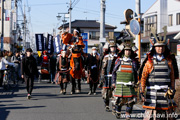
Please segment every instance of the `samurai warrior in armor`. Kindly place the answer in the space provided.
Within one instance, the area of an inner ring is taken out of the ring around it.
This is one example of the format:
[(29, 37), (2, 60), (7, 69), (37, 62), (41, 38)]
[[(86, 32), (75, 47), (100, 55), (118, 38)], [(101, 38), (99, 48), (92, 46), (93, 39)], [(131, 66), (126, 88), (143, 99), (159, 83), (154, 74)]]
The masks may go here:
[[(135, 53), (137, 50), (138, 49), (134, 46), (133, 45), (133, 50), (130, 44), (127, 44), (123, 43), (119, 46), (123, 46), (121, 47), (121, 51), (118, 58), (115, 63), (115, 66), (112, 73), (112, 83), (113, 88), (115, 88), (113, 92), (114, 98), (112, 101), (113, 107), (113, 114), (115, 114), (118, 119), (120, 118), (121, 114), (121, 109), (123, 105), (127, 105), (126, 110), (126, 119), (130, 119), (130, 115), (132, 111), (133, 107), (133, 106), (136, 102), (137, 92), (136, 94), (134, 87), (135, 89), (136, 84), (138, 81), (137, 76), (137, 72), (139, 67), (139, 63), (137, 59), (135, 57), (138, 55)], [(133, 51), (134, 50), (136, 51)]]
[(61, 51), (61, 55), (59, 59), (59, 67), (58, 65), (59, 69), (59, 71), (60, 77), (59, 75), (58, 84), (60, 85), (61, 91), (60, 89), (60, 94), (64, 94), (65, 96), (66, 92), (67, 85), (69, 81), (69, 67), (68, 58), (66, 54), (66, 51)]
[(116, 50), (117, 52), (117, 47), (115, 42), (110, 42), (108, 39), (109, 45), (109, 50), (108, 48), (109, 53), (108, 54), (104, 56), (102, 65), (101, 78), (101, 83), (100, 83), (102, 86), (102, 96), (104, 100), (105, 105), (105, 109), (106, 111), (110, 111), (109, 105), (110, 99), (112, 96), (112, 72), (115, 62), (116, 58), (117, 60), (117, 56), (116, 52), (117, 54)]
[[(81, 31), (80, 33), (80, 28), (78, 29), (74, 29), (73, 34), (66, 32), (62, 34), (62, 37), (63, 43), (65, 46), (65, 47), (63, 46), (63, 50), (64, 50), (68, 51), (67, 52), (68, 56), (69, 59), (70, 57), (70, 80), (72, 83), (72, 87), (71, 94), (73, 94), (75, 93), (76, 85), (76, 80), (78, 84), (78, 87), (76, 91), (76, 93), (80, 93), (81, 91), (81, 79), (83, 75), (84, 61), (85, 53), (84, 55), (83, 49), (85, 46), (85, 44), (83, 42), (82, 36), (80, 35)], [(69, 48), (67, 50), (66, 49), (68, 44), (69, 46)]]
[(88, 66), (88, 75), (89, 73), (87, 81), (89, 84), (90, 90), (88, 94), (89, 95), (93, 94), (96, 95), (96, 92), (97, 86), (99, 82), (99, 74), (100, 76), (99, 71), (100, 71), (99, 69), (99, 65), (100, 57), (98, 51), (97, 53), (97, 49), (96, 47), (92, 47), (92, 53), (90, 54)]
[(140, 92), (142, 99), (143, 103), (144, 101), (143, 108), (147, 109), (146, 110), (145, 113), (144, 120), (149, 120), (154, 118), (154, 120), (172, 120), (176, 119), (171, 115), (172, 116), (168, 116), (174, 112), (175, 111), (173, 111), (176, 106), (176, 105), (173, 99), (175, 94), (175, 78), (178, 77), (177, 73), (178, 69), (177, 68), (177, 64), (175, 58), (171, 54), (169, 49), (167, 45), (166, 38), (167, 28), (166, 25), (163, 29), (164, 31), (164, 35), (162, 38), (161, 34), (155, 34), (155, 28), (151, 28), (151, 30), (153, 38), (150, 39), (151, 44), (153, 45), (151, 49), (141, 67), (139, 76), (141, 81), (140, 82), (140, 88), (141, 86)]

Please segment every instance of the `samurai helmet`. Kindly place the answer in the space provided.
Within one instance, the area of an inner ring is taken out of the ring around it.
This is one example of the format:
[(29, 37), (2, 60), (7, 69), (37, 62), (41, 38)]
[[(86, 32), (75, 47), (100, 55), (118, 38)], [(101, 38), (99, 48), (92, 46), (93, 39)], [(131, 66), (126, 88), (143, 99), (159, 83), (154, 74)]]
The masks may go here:
[(110, 42), (108, 37), (106, 37), (106, 41), (109, 43), (109, 47), (116, 47), (117, 46), (116, 43), (116, 39), (115, 37), (114, 42)]
[(132, 48), (131, 44), (125, 44), (124, 46), (124, 50), (131, 50)]
[(167, 43), (166, 42), (167, 27), (168, 26), (164, 26), (163, 28), (164, 32), (164, 36), (163, 37), (161, 33), (157, 34), (156, 33), (156, 28), (152, 27), (151, 28), (151, 32), (152, 36), (150, 40), (151, 44), (154, 46), (164, 46), (168, 44), (169, 43), (169, 39)]
[(120, 51), (125, 50), (132, 50), (134, 53), (138, 51), (136, 50), (138, 50), (136, 46), (131, 43), (133, 43), (133, 39), (132, 39), (128, 42), (124, 42), (120, 45), (118, 45), (118, 48)]

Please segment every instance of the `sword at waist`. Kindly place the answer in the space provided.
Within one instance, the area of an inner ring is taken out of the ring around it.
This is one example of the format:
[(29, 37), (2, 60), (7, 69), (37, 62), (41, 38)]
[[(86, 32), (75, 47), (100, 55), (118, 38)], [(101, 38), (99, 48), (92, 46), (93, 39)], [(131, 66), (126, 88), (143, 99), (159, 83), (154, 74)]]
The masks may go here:
[(146, 88), (148, 89), (152, 89), (159, 90), (164, 89), (168, 89), (168, 85), (158, 86), (160, 85), (153, 85), (155, 86), (150, 86)]
[(122, 84), (127, 86), (128, 85), (133, 85), (133, 83), (131, 82), (126, 83), (128, 82), (118, 82), (115, 84)]
[(104, 75), (107, 77), (112, 77), (112, 74), (108, 74), (110, 75)]

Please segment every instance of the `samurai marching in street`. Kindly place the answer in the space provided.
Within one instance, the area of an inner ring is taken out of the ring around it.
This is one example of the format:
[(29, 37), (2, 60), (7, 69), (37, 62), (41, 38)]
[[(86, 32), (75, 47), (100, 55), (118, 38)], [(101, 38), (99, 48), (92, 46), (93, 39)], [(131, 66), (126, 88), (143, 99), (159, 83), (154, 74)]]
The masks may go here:
[[(83, 44), (82, 36), (80, 36), (80, 29), (74, 29), (74, 30), (73, 34), (68, 33), (66, 32), (62, 34), (62, 38), (64, 46), (65, 45), (70, 45), (67, 51), (69, 53), (70, 63), (70, 79), (72, 83), (72, 87), (71, 94), (74, 94), (75, 93), (75, 89), (76, 89), (76, 93), (80, 93), (81, 91), (81, 80), (83, 72), (84, 58), (83, 48), (85, 47), (84, 42)], [(76, 78), (78, 83), (78, 88), (76, 88)]]
[(96, 47), (92, 47), (92, 54), (90, 54), (90, 58), (88, 68), (89, 73), (87, 74), (89, 74), (88, 79), (90, 81), (88, 81), (90, 88), (90, 90), (88, 94), (89, 95), (93, 94), (96, 95), (96, 92), (97, 86), (99, 82), (99, 78), (100, 66), (99, 68), (100, 62), (100, 57), (98, 53), (97, 54), (97, 49)]
[(58, 83), (60, 86), (61, 87), (60, 94), (64, 94), (65, 96), (66, 92), (67, 85), (69, 81), (69, 68), (68, 57), (66, 55), (66, 51), (61, 51), (61, 56), (58, 57), (60, 57), (59, 60), (59, 76)]
[(126, 110), (126, 119), (128, 120), (130, 119), (130, 115), (132, 112), (133, 106), (136, 102), (137, 93), (135, 91), (135, 86), (138, 80), (137, 77), (137, 71), (139, 67), (139, 64), (137, 59), (134, 58), (138, 55), (132, 50), (132, 46), (129, 44), (122, 43), (121, 46), (122, 49), (120, 55), (123, 58), (119, 58), (116, 60), (114, 69), (112, 73), (112, 85), (114, 89), (115, 87), (114, 94), (114, 104), (113, 108), (114, 110), (112, 111), (116, 116), (119, 119), (121, 115), (121, 109), (123, 105), (127, 105)]
[(174, 71), (175, 66), (177, 66), (175, 62), (174, 63), (172, 58), (173, 58), (167, 45), (166, 40), (167, 27), (166, 26), (162, 29), (164, 30), (164, 35), (162, 38), (161, 34), (156, 35), (155, 32), (155, 28), (151, 28), (151, 31), (154, 38), (150, 40), (151, 44), (153, 45), (151, 50), (147, 55), (147, 57), (143, 63), (141, 68), (140, 70), (141, 84), (141, 88), (140, 90), (143, 103), (144, 101), (143, 108), (146, 108), (144, 120), (150, 120), (153, 115), (154, 119), (155, 120), (174, 120), (173, 116), (169, 116), (170, 113), (171, 115), (174, 111), (173, 110), (176, 105), (173, 99), (175, 94), (175, 73), (174, 75), (175, 69)]
[(101, 83), (99, 84), (103, 84), (102, 95), (102, 99), (103, 97), (105, 105), (105, 109), (108, 113), (110, 110), (109, 104), (110, 100), (110, 99), (112, 96), (112, 72), (115, 62), (115, 61), (117, 58), (117, 47), (115, 42), (110, 42), (108, 39), (109, 44), (109, 48), (108, 49), (109, 53), (108, 54), (104, 56), (101, 76)]

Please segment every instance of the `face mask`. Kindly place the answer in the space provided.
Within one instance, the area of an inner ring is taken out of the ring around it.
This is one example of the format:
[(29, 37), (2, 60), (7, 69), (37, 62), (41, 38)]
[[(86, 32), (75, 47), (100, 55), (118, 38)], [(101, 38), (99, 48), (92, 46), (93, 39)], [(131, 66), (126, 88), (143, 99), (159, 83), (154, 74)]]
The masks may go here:
[(97, 52), (98, 51), (92, 51), (92, 52), (94, 56)]

